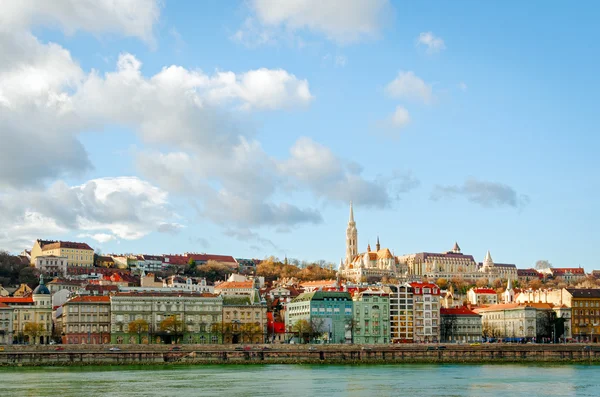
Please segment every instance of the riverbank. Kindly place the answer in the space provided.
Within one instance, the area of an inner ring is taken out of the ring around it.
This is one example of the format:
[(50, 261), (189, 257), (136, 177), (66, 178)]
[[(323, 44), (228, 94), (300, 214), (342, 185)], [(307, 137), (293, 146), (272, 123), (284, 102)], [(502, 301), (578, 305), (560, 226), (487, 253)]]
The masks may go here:
[(591, 346), (578, 344), (558, 345), (519, 345), (483, 344), (479, 346), (461, 345), (406, 345), (365, 346), (359, 345), (226, 345), (184, 345), (175, 347), (162, 345), (81, 345), (43, 346), (7, 346), (0, 354), (0, 366), (67, 366), (106, 365), (197, 364), (333, 364), (430, 363), (525, 363), (529, 362), (560, 363), (600, 363), (600, 346)]

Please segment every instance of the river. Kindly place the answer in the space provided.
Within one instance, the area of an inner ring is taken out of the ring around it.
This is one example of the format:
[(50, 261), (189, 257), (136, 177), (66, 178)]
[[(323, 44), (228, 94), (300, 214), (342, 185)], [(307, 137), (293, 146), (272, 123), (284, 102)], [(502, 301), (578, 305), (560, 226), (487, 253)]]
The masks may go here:
[(17, 368), (0, 368), (0, 396), (64, 397), (97, 396), (109, 397), (124, 396), (264, 396), (288, 397), (301, 396), (477, 396), (600, 396), (600, 367), (591, 365), (454, 365), (424, 365), (246, 365), (173, 366), (57, 367)]

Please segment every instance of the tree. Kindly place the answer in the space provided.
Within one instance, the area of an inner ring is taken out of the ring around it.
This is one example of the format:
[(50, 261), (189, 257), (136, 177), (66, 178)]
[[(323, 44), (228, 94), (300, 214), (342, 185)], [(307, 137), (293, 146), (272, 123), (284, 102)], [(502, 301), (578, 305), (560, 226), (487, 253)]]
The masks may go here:
[(443, 342), (448, 342), (453, 341), (453, 337), (456, 331), (457, 325), (457, 315), (441, 315), (440, 334)]
[(528, 286), (531, 290), (532, 289), (536, 290), (541, 288), (542, 284), (540, 280), (538, 279), (531, 279), (533, 280), (529, 281)]
[(176, 339), (178, 335), (183, 335), (185, 325), (184, 322), (174, 315), (168, 317), (161, 321), (159, 325), (159, 329), (164, 332), (174, 335)]
[(147, 333), (149, 329), (149, 325), (147, 321), (143, 319), (138, 319), (133, 321), (128, 324), (128, 333), (131, 334), (137, 334), (138, 336), (138, 344), (142, 343), (141, 342), (141, 334), (143, 333)]
[(24, 334), (30, 337), (30, 342), (33, 342), (33, 344), (37, 344), (38, 338), (45, 331), (45, 327), (43, 323), (33, 322), (28, 322), (24, 324), (23, 331)]
[(486, 287), (489, 285), (489, 281), (488, 278), (481, 278), (477, 280), (476, 285), (477, 287), (482, 288)]
[(448, 286), (448, 280), (444, 278), (438, 278), (436, 282), (436, 286), (437, 284), (440, 289), (446, 289)]
[(553, 268), (552, 264), (547, 260), (538, 260), (537, 262), (536, 260), (535, 268), (536, 270), (540, 270), (544, 269)]
[(492, 286), (497, 289), (499, 289), (503, 287), (503, 283), (501, 279), (500, 278), (496, 278), (492, 283)]

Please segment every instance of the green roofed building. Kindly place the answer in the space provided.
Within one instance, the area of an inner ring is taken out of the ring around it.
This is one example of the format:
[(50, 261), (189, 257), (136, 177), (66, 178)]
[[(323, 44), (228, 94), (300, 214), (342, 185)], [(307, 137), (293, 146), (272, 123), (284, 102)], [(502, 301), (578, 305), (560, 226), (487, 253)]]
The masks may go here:
[(289, 333), (297, 343), (306, 343), (310, 342), (323, 343), (352, 343), (353, 307), (353, 302), (349, 292), (327, 291), (317, 291), (300, 294), (287, 305), (286, 316), (286, 326)]

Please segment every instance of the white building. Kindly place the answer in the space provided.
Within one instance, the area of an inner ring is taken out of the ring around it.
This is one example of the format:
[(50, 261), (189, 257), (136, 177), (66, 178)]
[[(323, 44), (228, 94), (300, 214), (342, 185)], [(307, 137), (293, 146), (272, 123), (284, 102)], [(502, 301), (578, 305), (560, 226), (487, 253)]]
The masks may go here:
[(35, 258), (34, 266), (42, 273), (49, 276), (56, 277), (65, 277), (67, 274), (68, 259), (66, 256), (44, 255), (40, 255)]
[(208, 285), (205, 278), (201, 278), (183, 277), (175, 275), (166, 278), (163, 282), (163, 287), (168, 288), (187, 291), (199, 292), (203, 292), (214, 293), (214, 286)]
[(471, 288), (467, 293), (467, 298), (469, 302), (473, 305), (479, 306), (484, 305), (493, 305), (498, 303), (498, 297), (497, 293), (494, 289), (488, 288)]
[(13, 343), (13, 315), (14, 309), (8, 305), (4, 303), (0, 303), (0, 345), (9, 345)]
[(354, 218), (352, 202), (350, 205), (350, 212), (346, 235), (346, 253), (345, 260), (341, 261), (338, 271), (341, 276), (359, 283), (365, 278), (375, 278), (380, 279), (385, 276), (392, 277), (396, 276), (398, 271), (398, 262), (389, 249), (385, 248), (381, 249), (378, 236), (375, 251), (371, 250), (370, 244), (367, 245), (367, 251), (362, 253), (358, 253), (358, 237), (356, 225)]

